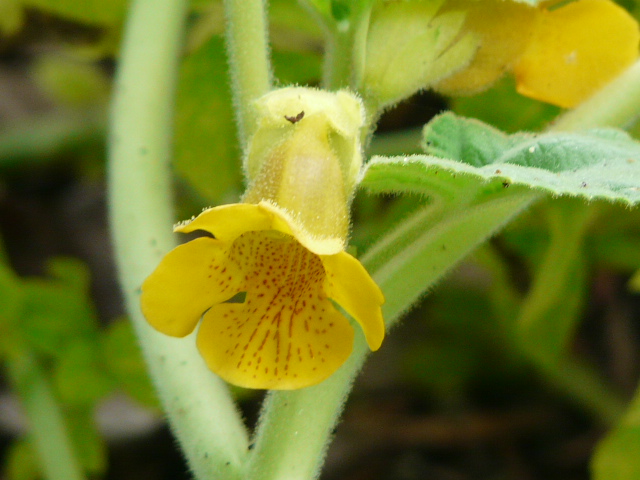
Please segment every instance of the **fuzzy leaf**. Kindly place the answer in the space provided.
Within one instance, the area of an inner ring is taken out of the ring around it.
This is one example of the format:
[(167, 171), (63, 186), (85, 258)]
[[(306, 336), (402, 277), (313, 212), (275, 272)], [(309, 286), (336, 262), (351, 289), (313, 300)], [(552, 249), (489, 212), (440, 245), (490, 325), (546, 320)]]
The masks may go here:
[(424, 148), (429, 155), (417, 155), (406, 157), (374, 157), (369, 164), (364, 177), (363, 185), (374, 192), (393, 191), (413, 192), (431, 195), (444, 195), (451, 199), (468, 192), (469, 188), (476, 187), (488, 192), (511, 186), (520, 186), (555, 196), (566, 195), (591, 200), (606, 200), (631, 205), (640, 203), (640, 144), (623, 132), (613, 129), (597, 129), (579, 133), (520, 134), (508, 135), (480, 122), (445, 113), (427, 125), (424, 132)]

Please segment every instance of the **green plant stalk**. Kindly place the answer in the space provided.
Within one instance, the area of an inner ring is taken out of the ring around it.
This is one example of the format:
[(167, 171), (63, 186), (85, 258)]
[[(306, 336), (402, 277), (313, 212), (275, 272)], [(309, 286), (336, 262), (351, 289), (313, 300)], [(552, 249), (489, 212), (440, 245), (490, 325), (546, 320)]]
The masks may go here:
[(640, 116), (640, 59), (619, 76), (601, 89), (591, 97), (573, 109), (558, 117), (550, 126), (549, 131), (574, 131), (598, 127), (623, 127), (631, 126)]
[(267, 39), (267, 22), (265, 8), (265, 2), (261, 0), (224, 0), (226, 23), (225, 33), (229, 63), (232, 89), (240, 142), (243, 150), (257, 127), (253, 103), (256, 99), (269, 92), (272, 87), (272, 77)]
[(349, 20), (339, 21), (333, 20), (328, 26), (329, 33), (327, 37), (323, 82), (323, 88), (330, 90), (337, 90), (341, 88), (349, 88), (353, 91), (357, 91), (361, 88), (364, 75), (366, 48), (366, 41), (372, 5), (370, 1), (351, 2), (354, 9)]
[(49, 480), (83, 480), (85, 477), (75, 455), (61, 411), (52, 390), (35, 358), (30, 354), (23, 351), (15, 351), (7, 363), (7, 372), (12, 385), (18, 394), (30, 427), (29, 431), (37, 454), (40, 460), (40, 466), (45, 478)]
[[(425, 223), (433, 226), (434, 216), (428, 207), (417, 212), (384, 238), (363, 257), (362, 261), (384, 293), (388, 303), (382, 306), (388, 329), (439, 279), (476, 246), (498, 230), (509, 220), (539, 198), (538, 194), (512, 188), (503, 195), (480, 204), (440, 216), (445, 219), (434, 228), (425, 228)], [(248, 478), (255, 480), (309, 480), (317, 477), (332, 434), (354, 380), (369, 352), (361, 332), (357, 329), (352, 356), (333, 376), (316, 386), (290, 392), (270, 392), (265, 402), (249, 463)], [(408, 235), (414, 240), (408, 246), (405, 240)]]
[(116, 259), (127, 308), (134, 325), (153, 379), (173, 430), (197, 479), (239, 479), (248, 444), (247, 433), (226, 385), (208, 370), (197, 351), (192, 336), (187, 339), (173, 339), (153, 330), (143, 318), (139, 304), (140, 286), (175, 242), (170, 228), (173, 222), (170, 161), (175, 85), (189, 1), (185, 0), (135, 0), (132, 4), (125, 33), (117, 77), (110, 124), (108, 178), (110, 202), (110, 218)]
[[(570, 291), (568, 287), (576, 285), (583, 286), (583, 275), (579, 273), (581, 265), (583, 239), (595, 209), (586, 205), (582, 200), (566, 199), (558, 199), (555, 203), (547, 206), (547, 214), (550, 233), (550, 243), (537, 269), (531, 286), (521, 305), (516, 325), (523, 348), (539, 362), (548, 361), (556, 362), (574, 328), (579, 312), (580, 300), (574, 305), (569, 305), (575, 298), (566, 298)], [(549, 345), (548, 331), (555, 332), (556, 343)], [(570, 297), (582, 297), (581, 293), (576, 293)], [(559, 322), (557, 317), (560, 311), (562, 316)]]
[[(522, 303), (516, 325), (516, 341), (529, 360), (558, 390), (563, 392), (574, 402), (592, 413), (603, 425), (613, 425), (624, 413), (624, 403), (595, 371), (577, 362), (566, 354), (566, 344), (572, 336), (583, 300), (585, 275), (584, 267), (580, 264), (585, 233), (597, 213), (597, 208), (586, 205), (583, 201), (574, 199), (560, 199), (548, 207), (550, 234), (550, 244), (535, 274), (532, 285)], [(555, 331), (555, 343), (550, 343), (548, 331)], [(581, 292), (572, 291), (577, 287)]]
[[(601, 423), (610, 425), (614, 423), (624, 410), (624, 403), (605, 381), (591, 367), (563, 354), (556, 362), (539, 362), (534, 358), (528, 357), (526, 361), (533, 362), (539, 371), (556, 390), (587, 411), (592, 413)], [(492, 282), (498, 282), (499, 287), (490, 289), (489, 293), (493, 308), (503, 327), (503, 331), (507, 333), (505, 340), (505, 348), (509, 348), (514, 356), (522, 356), (523, 349), (517, 340), (513, 332), (515, 319), (520, 309), (521, 296), (514, 286), (509, 277), (504, 259), (498, 254), (490, 244), (485, 244), (475, 256), (476, 260), (491, 272)]]

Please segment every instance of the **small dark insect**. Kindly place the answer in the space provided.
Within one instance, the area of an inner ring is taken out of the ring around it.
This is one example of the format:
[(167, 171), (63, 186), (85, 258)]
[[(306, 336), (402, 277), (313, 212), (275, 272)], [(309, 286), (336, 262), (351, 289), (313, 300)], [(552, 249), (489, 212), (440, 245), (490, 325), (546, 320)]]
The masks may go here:
[(306, 112), (302, 111), (301, 112), (294, 116), (289, 116), (285, 115), (284, 118), (288, 121), (293, 124), (295, 124), (297, 123), (304, 118), (305, 113)]
[(588, 186), (586, 182), (582, 182), (581, 185), (582, 188), (586, 188)]
[(503, 188), (508, 188), (510, 185), (510, 183), (508, 182), (503, 182), (502, 184)]

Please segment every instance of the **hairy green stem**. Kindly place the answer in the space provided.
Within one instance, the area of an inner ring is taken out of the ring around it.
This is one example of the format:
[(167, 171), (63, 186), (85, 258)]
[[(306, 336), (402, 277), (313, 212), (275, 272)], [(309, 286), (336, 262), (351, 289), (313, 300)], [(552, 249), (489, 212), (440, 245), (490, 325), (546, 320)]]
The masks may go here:
[(134, 0), (127, 25), (116, 83), (109, 137), (109, 171), (110, 216), (116, 260), (127, 307), (136, 330), (153, 379), (173, 430), (197, 479), (240, 479), (248, 442), (246, 431), (226, 385), (209, 371), (197, 351), (193, 339), (173, 339), (157, 332), (148, 325), (141, 313), (139, 305), (140, 286), (166, 252), (175, 245), (171, 230), (173, 219), (170, 164), (174, 94), (188, 4), (188, 0)]
[(60, 409), (51, 388), (35, 358), (27, 352), (18, 351), (7, 361), (7, 372), (13, 386), (18, 394), (30, 427), (29, 431), (37, 454), (40, 460), (40, 466), (44, 475), (47, 480), (81, 480), (85, 478), (74, 452)]
[(258, 98), (270, 91), (272, 87), (272, 78), (267, 37), (267, 23), (264, 0), (224, 0), (224, 4), (226, 20), (226, 38), (231, 78), (231, 82), (240, 142), (244, 149), (257, 126), (253, 103)]
[(355, 8), (349, 18), (341, 21), (335, 20), (328, 26), (329, 34), (327, 40), (324, 69), (323, 87), (330, 90), (337, 90), (341, 88), (349, 88), (353, 91), (358, 91), (361, 87), (364, 74), (366, 50), (366, 41), (371, 10), (370, 2), (353, 2), (351, 8)]
[(597, 127), (627, 127), (640, 117), (640, 59), (619, 76), (577, 107), (558, 117), (550, 126), (550, 131), (574, 131)]

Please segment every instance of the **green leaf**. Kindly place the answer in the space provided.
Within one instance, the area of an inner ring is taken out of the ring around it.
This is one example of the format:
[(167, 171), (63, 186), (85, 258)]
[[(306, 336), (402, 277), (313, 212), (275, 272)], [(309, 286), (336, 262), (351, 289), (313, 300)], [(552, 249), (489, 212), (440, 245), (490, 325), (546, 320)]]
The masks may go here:
[(20, 0), (3, 0), (0, 4), (0, 33), (5, 37), (9, 37), (19, 32), (24, 23), (24, 12)]
[[(23, 280), (23, 288), (25, 299), (20, 328), (21, 333), (31, 346), (37, 350), (55, 357), (64, 353), (66, 345), (73, 339), (81, 337), (90, 338), (97, 333), (97, 320), (95, 311), (89, 297), (88, 287), (88, 273), (85, 266), (77, 261), (66, 259), (53, 260), (50, 267), (54, 278), (49, 279), (37, 278), (30, 278)], [(54, 277), (60, 274), (60, 278)]]
[(38, 459), (34, 450), (30, 442), (26, 439), (21, 439), (13, 442), (7, 451), (3, 470), (6, 480), (38, 480), (41, 476)]
[(148, 376), (145, 364), (141, 356), (138, 344), (130, 322), (126, 319), (120, 319), (111, 324), (105, 332), (102, 338), (102, 355), (109, 371), (118, 385), (134, 399), (143, 405), (158, 409), (159, 405), (152, 385)]
[(128, 0), (21, 0), (25, 6), (40, 9), (47, 12), (73, 21), (104, 26), (116, 26), (122, 23), (128, 4)]
[(105, 375), (105, 371), (99, 351), (93, 342), (77, 340), (67, 345), (59, 355), (58, 360), (54, 366), (53, 381), (60, 399), (67, 405), (74, 406), (91, 406), (110, 392), (113, 385), (109, 378)]
[(568, 195), (590, 200), (607, 200), (633, 205), (640, 201), (640, 144), (623, 132), (612, 129), (591, 130), (581, 133), (517, 134), (509, 136), (479, 121), (462, 118), (446, 112), (427, 125), (424, 132), (425, 148), (430, 155), (402, 157), (374, 157), (368, 165), (363, 184), (372, 191), (408, 191), (431, 195), (444, 195), (449, 200), (465, 194), (469, 188), (480, 188), (485, 194), (511, 186), (520, 186), (551, 195)]
[[(309, 53), (314, 52), (319, 53), (317, 49), (323, 42), (324, 35), (322, 28), (318, 24), (316, 16), (310, 15), (310, 11), (316, 8), (312, 5), (302, 6), (303, 1), (291, 0), (273, 0), (268, 2), (271, 44), (274, 50), (292, 50)], [(329, 0), (325, 2), (321, 0), (318, 4), (324, 4), (324, 10), (320, 13), (327, 18), (330, 16)], [(308, 4), (313, 2), (305, 2)]]
[(105, 473), (107, 466), (107, 447), (105, 442), (99, 432), (96, 424), (94, 420), (93, 408), (76, 408), (67, 413), (67, 417), (69, 434), (80, 463), (87, 473), (91, 475), (100, 477)]
[(226, 62), (223, 43), (219, 37), (213, 37), (196, 51), (186, 58), (181, 68), (177, 96), (176, 117), (175, 156), (174, 160), (177, 173), (183, 178), (205, 199), (211, 203), (218, 203), (237, 195), (241, 182), (241, 165), (237, 143), (235, 139), (236, 134), (230, 93), (226, 71)]
[(90, 284), (90, 272), (88, 266), (80, 260), (69, 257), (55, 257), (48, 260), (46, 266), (48, 274), (73, 290), (79, 293), (88, 293)]
[(79, 61), (68, 57), (56, 55), (43, 55), (37, 59), (31, 70), (32, 77), (37, 84), (47, 97), (55, 102), (74, 107), (85, 107), (106, 104), (110, 91), (109, 82), (105, 74), (100, 70), (96, 64), (84, 61)]
[(274, 50), (272, 54), (272, 58), (275, 76), (281, 84), (310, 85), (316, 83), (321, 75), (321, 58), (314, 54), (289, 51), (282, 51)]
[(24, 293), (20, 281), (10, 267), (2, 261), (0, 261), (0, 303), (2, 306), (0, 313), (0, 356), (9, 352), (15, 347), (16, 335), (16, 330), (18, 326), (24, 303)]
[(638, 449), (640, 445), (640, 390), (638, 390), (627, 412), (620, 423), (598, 444), (591, 463), (592, 476), (593, 480), (634, 480), (640, 478), (640, 455), (638, 455)]

